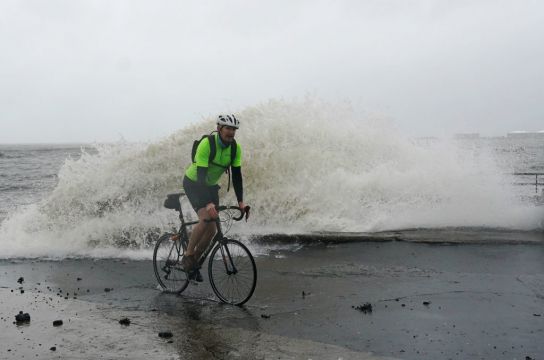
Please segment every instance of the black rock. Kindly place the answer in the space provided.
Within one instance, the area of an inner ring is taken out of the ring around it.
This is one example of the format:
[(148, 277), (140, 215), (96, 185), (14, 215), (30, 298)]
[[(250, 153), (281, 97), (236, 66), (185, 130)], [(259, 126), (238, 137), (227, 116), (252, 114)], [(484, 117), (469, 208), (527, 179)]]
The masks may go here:
[(172, 332), (168, 331), (164, 331), (166, 332), (159, 332), (158, 336), (162, 338), (169, 338), (173, 337), (173, 336)]
[(24, 294), (24, 290), (22, 288), (20, 291), (21, 294)]
[(428, 306), (432, 303), (429, 301), (425, 301), (424, 300), (423, 305)]
[(119, 320), (119, 323), (122, 325), (126, 325), (126, 326), (130, 325), (131, 322), (130, 319), (126, 318), (122, 318), (124, 319)]
[(15, 316), (16, 322), (17, 324), (26, 323), (30, 322), (30, 315), (27, 313), (23, 313), (23, 311), (20, 311), (18, 315)]
[(265, 319), (269, 319), (270, 317), (270, 315), (266, 314), (261, 314), (261, 317)]
[(56, 351), (56, 347), (54, 346), (49, 349), (52, 351)]
[(105, 292), (109, 292), (113, 289), (107, 288), (105, 288), (104, 290)]
[(57, 320), (53, 321), (53, 326), (55, 326), (55, 327), (63, 325), (63, 321), (61, 320)]
[(21, 277), (16, 281), (20, 284), (22, 284), (24, 282), (24, 278), (22, 277)]
[(535, 360), (529, 356), (527, 356), (526, 355), (525, 360)]
[(81, 281), (83, 279), (79, 277), (78, 276), (77, 281)]
[(365, 304), (354, 307), (355, 309), (364, 313), (372, 313), (372, 305), (369, 303), (365, 303)]

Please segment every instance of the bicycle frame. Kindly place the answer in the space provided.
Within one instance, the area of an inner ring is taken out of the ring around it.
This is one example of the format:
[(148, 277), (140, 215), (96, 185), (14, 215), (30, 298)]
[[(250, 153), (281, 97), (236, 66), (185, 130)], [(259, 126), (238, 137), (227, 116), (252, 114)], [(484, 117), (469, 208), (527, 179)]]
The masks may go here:
[[(195, 225), (199, 223), (199, 221), (186, 222), (181, 209), (179, 210), (179, 218), (181, 222), (181, 225), (178, 231), (178, 234), (181, 241), (177, 242), (174, 242), (179, 257), (181, 255), (183, 247), (183, 252), (187, 250), (189, 238), (187, 228), (187, 227)], [(218, 217), (213, 220), (209, 220), (209, 222), (214, 221), (216, 224), (217, 231), (197, 263), (200, 268), (206, 260), (208, 256), (217, 243), (223, 243), (225, 238), (222, 230), (220, 218)], [(232, 258), (228, 248), (221, 247), (220, 249), (225, 266), (227, 274), (236, 274), (236, 269), (232, 260)], [(229, 270), (228, 265), (230, 263), (233, 270)]]

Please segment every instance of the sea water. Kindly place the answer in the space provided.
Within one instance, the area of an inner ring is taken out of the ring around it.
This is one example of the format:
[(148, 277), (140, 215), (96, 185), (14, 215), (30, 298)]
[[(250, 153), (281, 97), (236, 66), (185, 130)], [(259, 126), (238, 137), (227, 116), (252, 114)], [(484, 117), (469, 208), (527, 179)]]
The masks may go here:
[[(544, 208), (530, 199), (534, 198), (534, 186), (514, 185), (519, 179), (514, 172), (544, 172), (544, 139), (483, 138), (458, 140), (446, 139), (419, 139), (406, 136), (387, 120), (379, 117), (357, 115), (347, 104), (329, 104), (313, 99), (300, 101), (271, 101), (244, 109), (238, 115), (242, 124), (236, 136), (243, 149), (244, 198), (252, 207), (251, 221), (234, 224), (230, 233), (248, 240), (254, 235), (275, 233), (350, 232), (372, 232), (413, 228), (467, 227), (535, 231), (543, 230)], [(161, 207), (166, 194), (180, 191), (184, 169), (189, 165), (192, 141), (214, 129), (214, 121), (210, 118), (188, 126), (157, 142), (80, 145), (0, 145), (0, 258), (23, 257), (59, 257), (74, 256), (150, 258), (152, 243), (160, 233), (178, 226), (177, 213)], [(222, 183), (221, 195), (223, 203), (236, 204), (234, 192), (226, 193), (226, 175)], [(181, 202), (188, 217), (195, 216), (186, 200)]]

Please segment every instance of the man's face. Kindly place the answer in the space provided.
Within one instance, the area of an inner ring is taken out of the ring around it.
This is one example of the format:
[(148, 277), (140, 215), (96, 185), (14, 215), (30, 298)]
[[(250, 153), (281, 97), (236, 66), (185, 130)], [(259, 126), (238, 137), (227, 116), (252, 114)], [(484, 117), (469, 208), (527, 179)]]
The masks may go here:
[(226, 143), (231, 143), (234, 139), (234, 137), (236, 132), (236, 128), (229, 126), (223, 126), (219, 128), (219, 133), (220, 135), (222, 140)]

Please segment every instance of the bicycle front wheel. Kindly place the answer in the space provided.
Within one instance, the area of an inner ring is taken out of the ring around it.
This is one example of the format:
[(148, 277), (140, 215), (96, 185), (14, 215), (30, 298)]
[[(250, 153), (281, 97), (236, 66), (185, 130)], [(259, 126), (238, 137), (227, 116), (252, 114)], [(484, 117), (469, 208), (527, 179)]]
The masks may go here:
[(210, 283), (214, 292), (222, 302), (237, 305), (241, 305), (248, 301), (252, 295), (256, 287), (257, 275), (256, 266), (253, 257), (247, 247), (237, 240), (229, 240), (220, 241), (211, 253), (208, 265), (208, 271)]
[(158, 282), (164, 291), (174, 293), (181, 293), (188, 286), (189, 280), (181, 265), (181, 261), (183, 253), (183, 248), (181, 247), (180, 240), (172, 240), (172, 237), (177, 234), (165, 233), (158, 239), (154, 249), (153, 260), (154, 271)]

